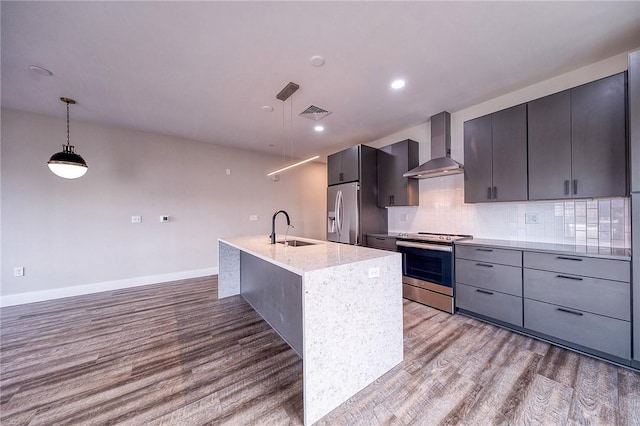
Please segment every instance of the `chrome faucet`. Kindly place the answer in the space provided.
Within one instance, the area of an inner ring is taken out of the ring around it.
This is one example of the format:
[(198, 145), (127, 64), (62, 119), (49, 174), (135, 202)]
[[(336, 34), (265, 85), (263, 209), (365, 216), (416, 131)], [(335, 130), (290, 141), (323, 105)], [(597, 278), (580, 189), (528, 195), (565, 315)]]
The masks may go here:
[(272, 231), (270, 235), (271, 244), (275, 244), (276, 243), (275, 224), (276, 217), (279, 213), (283, 213), (285, 215), (287, 222), (287, 227), (291, 226), (290, 220), (289, 216), (287, 212), (283, 210), (280, 210), (275, 213), (274, 214), (272, 218)]

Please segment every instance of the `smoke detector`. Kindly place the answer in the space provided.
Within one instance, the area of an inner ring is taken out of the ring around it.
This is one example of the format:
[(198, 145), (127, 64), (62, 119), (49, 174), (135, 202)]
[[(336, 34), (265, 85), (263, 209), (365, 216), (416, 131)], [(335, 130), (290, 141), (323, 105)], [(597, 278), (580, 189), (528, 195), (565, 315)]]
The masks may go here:
[(327, 116), (331, 114), (331, 112), (317, 106), (311, 105), (299, 114), (299, 116), (310, 119), (315, 121), (319, 121)]

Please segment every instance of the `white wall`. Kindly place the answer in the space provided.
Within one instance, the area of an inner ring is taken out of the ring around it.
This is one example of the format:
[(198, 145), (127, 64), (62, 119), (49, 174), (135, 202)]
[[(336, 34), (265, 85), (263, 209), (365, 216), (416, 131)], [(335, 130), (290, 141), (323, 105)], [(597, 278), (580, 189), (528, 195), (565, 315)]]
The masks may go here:
[[(463, 204), (464, 184), (463, 174), (420, 180), (420, 207), (394, 207), (388, 209), (389, 232), (415, 232), (422, 231), (471, 234), (478, 238), (537, 241), (573, 244), (630, 247), (630, 233), (629, 202), (627, 198), (589, 201), (498, 203)], [(627, 69), (627, 54), (622, 54), (482, 103), (460, 111), (452, 112), (451, 119), (452, 147), (452, 157), (464, 164), (463, 147), (463, 123), (468, 120), (516, 105), (623, 71)], [(374, 141), (368, 145), (379, 147), (408, 138), (418, 141), (420, 145), (420, 164), (430, 159), (430, 121), (402, 131), (390, 136)], [(535, 225), (525, 223), (525, 213), (538, 213), (542, 223)]]
[[(89, 165), (89, 172), (78, 180), (66, 180), (53, 175), (46, 166), (47, 159), (65, 143), (65, 121), (11, 110), (2, 110), (2, 195), (2, 249), (1, 294), (5, 305), (24, 301), (49, 298), (215, 272), (218, 264), (217, 237), (256, 234), (267, 236), (270, 232), (272, 214), (280, 208), (289, 211), (297, 235), (324, 239), (324, 213), (326, 202), (326, 164), (312, 163), (281, 174), (278, 183), (265, 176), (266, 172), (282, 165), (283, 157), (249, 152), (166, 136), (71, 121), (71, 142)], [(12, 277), (15, 266), (25, 266), (25, 277)], [(142, 215), (142, 224), (131, 224), (131, 215)], [(171, 215), (171, 222), (159, 223), (159, 215)], [(277, 230), (284, 232), (284, 220), (279, 216)], [(22, 299), (8, 296), (26, 293), (31, 295)], [(258, 222), (249, 221), (249, 215), (258, 215)]]

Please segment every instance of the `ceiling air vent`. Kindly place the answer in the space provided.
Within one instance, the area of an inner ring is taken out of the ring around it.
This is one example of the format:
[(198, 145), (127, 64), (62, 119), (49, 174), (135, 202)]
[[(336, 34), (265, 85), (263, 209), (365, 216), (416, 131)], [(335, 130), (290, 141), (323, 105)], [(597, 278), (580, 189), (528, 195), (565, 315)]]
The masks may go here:
[(318, 121), (332, 113), (318, 106), (311, 105), (298, 115), (316, 121)]

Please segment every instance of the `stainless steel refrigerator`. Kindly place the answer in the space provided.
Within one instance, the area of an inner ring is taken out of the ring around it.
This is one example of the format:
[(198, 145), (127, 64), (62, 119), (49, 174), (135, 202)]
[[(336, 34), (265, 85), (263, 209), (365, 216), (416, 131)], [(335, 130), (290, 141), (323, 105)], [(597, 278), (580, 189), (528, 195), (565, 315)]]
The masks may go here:
[(357, 145), (329, 156), (328, 161), (327, 219), (327, 240), (337, 242), (355, 245), (366, 245), (366, 234), (387, 233), (387, 217), (386, 210), (377, 206), (377, 149), (363, 145)]
[(327, 204), (328, 215), (327, 226), (327, 239), (330, 241), (352, 244), (362, 244), (359, 240), (360, 231), (359, 228), (359, 182), (352, 182), (328, 187)]
[(629, 54), (628, 75), (629, 126), (631, 182), (631, 208), (632, 246), (632, 272), (633, 346), (633, 364), (636, 368), (640, 368), (640, 50)]

